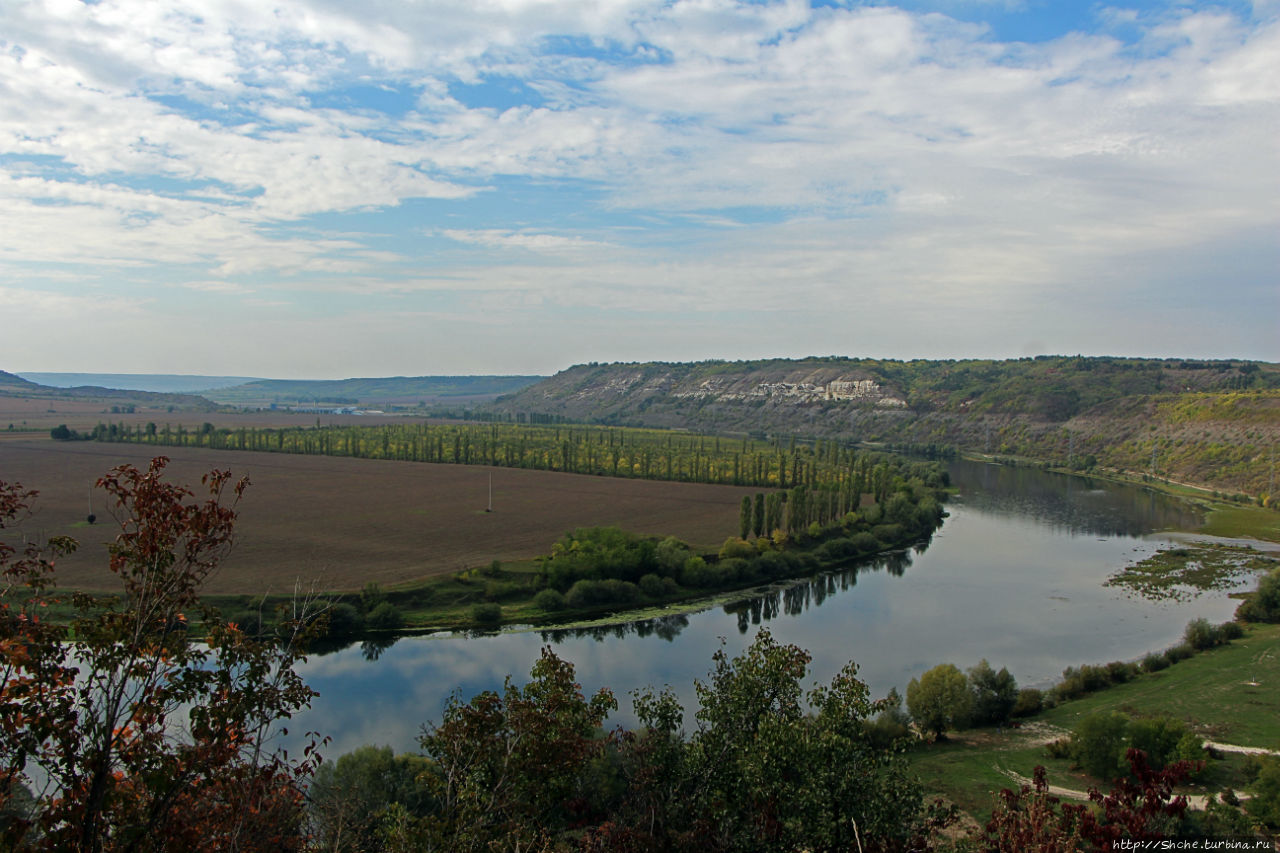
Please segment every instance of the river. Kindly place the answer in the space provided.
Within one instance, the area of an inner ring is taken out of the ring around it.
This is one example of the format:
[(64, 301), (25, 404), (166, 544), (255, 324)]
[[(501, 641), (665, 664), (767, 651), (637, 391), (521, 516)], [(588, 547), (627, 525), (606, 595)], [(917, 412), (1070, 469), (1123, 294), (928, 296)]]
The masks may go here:
[(632, 724), (629, 690), (670, 684), (690, 712), (694, 704), (694, 680), (706, 677), (721, 641), (732, 655), (743, 649), (764, 625), (782, 642), (797, 644), (813, 653), (812, 677), (826, 682), (850, 659), (877, 697), (944, 661), (966, 669), (985, 657), (995, 668), (1008, 667), (1022, 686), (1048, 686), (1067, 665), (1134, 659), (1178, 642), (1188, 620), (1203, 616), (1217, 623), (1229, 619), (1236, 604), (1225, 592), (1206, 593), (1188, 602), (1150, 602), (1102, 584), (1112, 573), (1168, 543), (1160, 531), (1195, 528), (1197, 517), (1184, 504), (1154, 491), (1028, 469), (958, 461), (950, 469), (960, 494), (947, 503), (950, 516), (929, 543), (852, 569), (737, 598), (697, 612), (585, 631), (516, 631), (488, 636), (449, 635), (405, 638), (382, 650), (354, 648), (311, 658), (299, 669), (321, 696), (289, 725), (293, 733), (311, 729), (333, 739), (323, 753), (331, 758), (367, 743), (413, 751), (423, 723), (438, 718), (447, 697), (456, 690), (466, 699), (485, 689), (499, 689), (508, 674), (522, 684), (544, 644), (574, 664), (585, 691), (610, 686), (620, 703), (611, 723)]

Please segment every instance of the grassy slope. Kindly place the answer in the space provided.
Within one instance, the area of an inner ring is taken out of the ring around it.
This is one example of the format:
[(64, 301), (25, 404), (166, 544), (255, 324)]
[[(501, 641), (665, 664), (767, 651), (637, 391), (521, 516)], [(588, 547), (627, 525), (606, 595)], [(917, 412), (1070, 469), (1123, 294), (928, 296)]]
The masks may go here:
[[(980, 820), (988, 818), (994, 791), (1015, 785), (999, 768), (1010, 769), (1027, 778), (1038, 763), (1048, 767), (1050, 783), (1081, 790), (1102, 783), (1070, 769), (1068, 761), (1048, 759), (1041, 742), (1058, 731), (1068, 730), (1089, 713), (1115, 710), (1134, 716), (1166, 714), (1183, 720), (1209, 740), (1280, 750), (1280, 625), (1257, 625), (1249, 627), (1244, 638), (1181, 662), (1165, 670), (1141, 676), (1135, 680), (1055, 707), (1028, 721), (1021, 730), (959, 732), (947, 742), (922, 747), (913, 752), (910, 759), (929, 791), (943, 795)], [(1233, 762), (1226, 762), (1207, 777), (1210, 788), (1233, 783)]]
[[(551, 413), (578, 420), (697, 429), (710, 432), (791, 433), (903, 444), (947, 443), (963, 450), (1025, 456), (1058, 465), (1078, 464), (1091, 455), (1099, 466), (1148, 473), (1154, 452), (1158, 476), (1256, 496), (1272, 489), (1274, 451), (1280, 443), (1280, 365), (1143, 359), (1043, 357), (1008, 361), (888, 361), (836, 358), (688, 364), (588, 365), (574, 367), (494, 404), (500, 411)], [(822, 385), (836, 379), (867, 379), (879, 384), (887, 396), (906, 401), (907, 408), (879, 407), (870, 402), (807, 400), (756, 393), (771, 382)]]
[(1116, 710), (1135, 715), (1167, 714), (1183, 720), (1210, 739), (1240, 745), (1280, 749), (1280, 625), (1259, 625), (1250, 627), (1245, 637), (1156, 673), (1147, 674), (1134, 681), (1059, 706), (1042, 714), (1038, 720), (1069, 729), (1090, 712)]

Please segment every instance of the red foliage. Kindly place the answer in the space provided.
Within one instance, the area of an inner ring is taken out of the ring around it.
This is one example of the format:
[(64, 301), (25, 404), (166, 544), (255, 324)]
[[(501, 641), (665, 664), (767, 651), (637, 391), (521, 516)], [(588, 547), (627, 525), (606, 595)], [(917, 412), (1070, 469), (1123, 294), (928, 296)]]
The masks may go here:
[(1188, 805), (1185, 796), (1173, 795), (1173, 787), (1189, 778), (1195, 768), (1192, 762), (1178, 762), (1158, 771), (1149, 767), (1144, 751), (1130, 748), (1126, 754), (1134, 779), (1119, 779), (1106, 796), (1093, 788), (1089, 793), (1095, 809), (1082, 804), (1067, 804), (1049, 794), (1044, 767), (1035, 767), (1033, 786), (1022, 786), (1018, 792), (1002, 790), (983, 839), (983, 850), (1006, 852), (1036, 850), (1051, 853), (1081, 850), (1111, 851), (1120, 839), (1139, 840), (1161, 839), (1175, 834)]
[[(74, 546), (63, 540), (19, 552), (0, 542), (0, 568), (6, 585), (0, 591), (0, 732), (0, 810), (16, 793), (15, 782), (43, 784), (35, 814), (3, 824), (5, 846), (20, 850), (284, 850), (301, 848), (302, 781), (318, 760), (312, 744), (300, 762), (262, 748), (275, 723), (308, 702), (313, 694), (291, 669), (305, 626), (293, 622), (286, 642), (258, 641), (227, 625), (199, 602), (200, 586), (231, 544), (236, 516), (234, 506), (248, 480), (232, 484), (229, 472), (213, 471), (203, 479), (208, 499), (194, 502), (192, 491), (161, 479), (167, 459), (158, 456), (144, 473), (130, 466), (117, 467), (97, 483), (114, 498), (120, 532), (110, 550), (110, 568), (122, 581), (119, 598), (72, 597), (78, 613), (67, 630), (37, 618), (53, 586), (53, 556)], [(21, 518), (35, 494), (0, 482), (0, 527)], [(199, 613), (207, 635), (202, 644), (188, 638), (186, 613)]]

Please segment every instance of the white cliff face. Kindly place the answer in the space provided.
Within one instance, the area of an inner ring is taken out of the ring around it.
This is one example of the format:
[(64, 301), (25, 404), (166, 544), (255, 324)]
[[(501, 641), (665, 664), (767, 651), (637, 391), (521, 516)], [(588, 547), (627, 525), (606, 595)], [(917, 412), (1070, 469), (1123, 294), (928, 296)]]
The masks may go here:
[(824, 384), (807, 382), (766, 382), (758, 383), (745, 392), (728, 390), (729, 381), (718, 376), (702, 381), (695, 389), (674, 392), (673, 396), (680, 398), (735, 400), (781, 399), (788, 402), (801, 403), (836, 401), (849, 401), (869, 403), (886, 408), (906, 408), (906, 402), (899, 398), (888, 395), (878, 383), (868, 379), (838, 379)]

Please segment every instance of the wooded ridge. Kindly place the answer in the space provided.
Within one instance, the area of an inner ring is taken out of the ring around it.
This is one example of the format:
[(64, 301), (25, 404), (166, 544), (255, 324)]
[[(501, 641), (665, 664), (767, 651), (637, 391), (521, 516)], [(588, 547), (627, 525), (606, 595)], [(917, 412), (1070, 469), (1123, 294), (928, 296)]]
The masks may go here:
[(1145, 473), (1225, 491), (1260, 496), (1273, 489), (1273, 449), (1280, 440), (1280, 365), (1236, 360), (1211, 361), (1096, 357), (1041, 356), (1014, 360), (904, 361), (827, 357), (768, 361), (579, 365), (495, 402), (489, 409), (501, 416), (689, 429), (712, 433), (784, 434), (919, 446), (947, 444), (963, 451), (1029, 457), (1078, 470), (1105, 467)]

